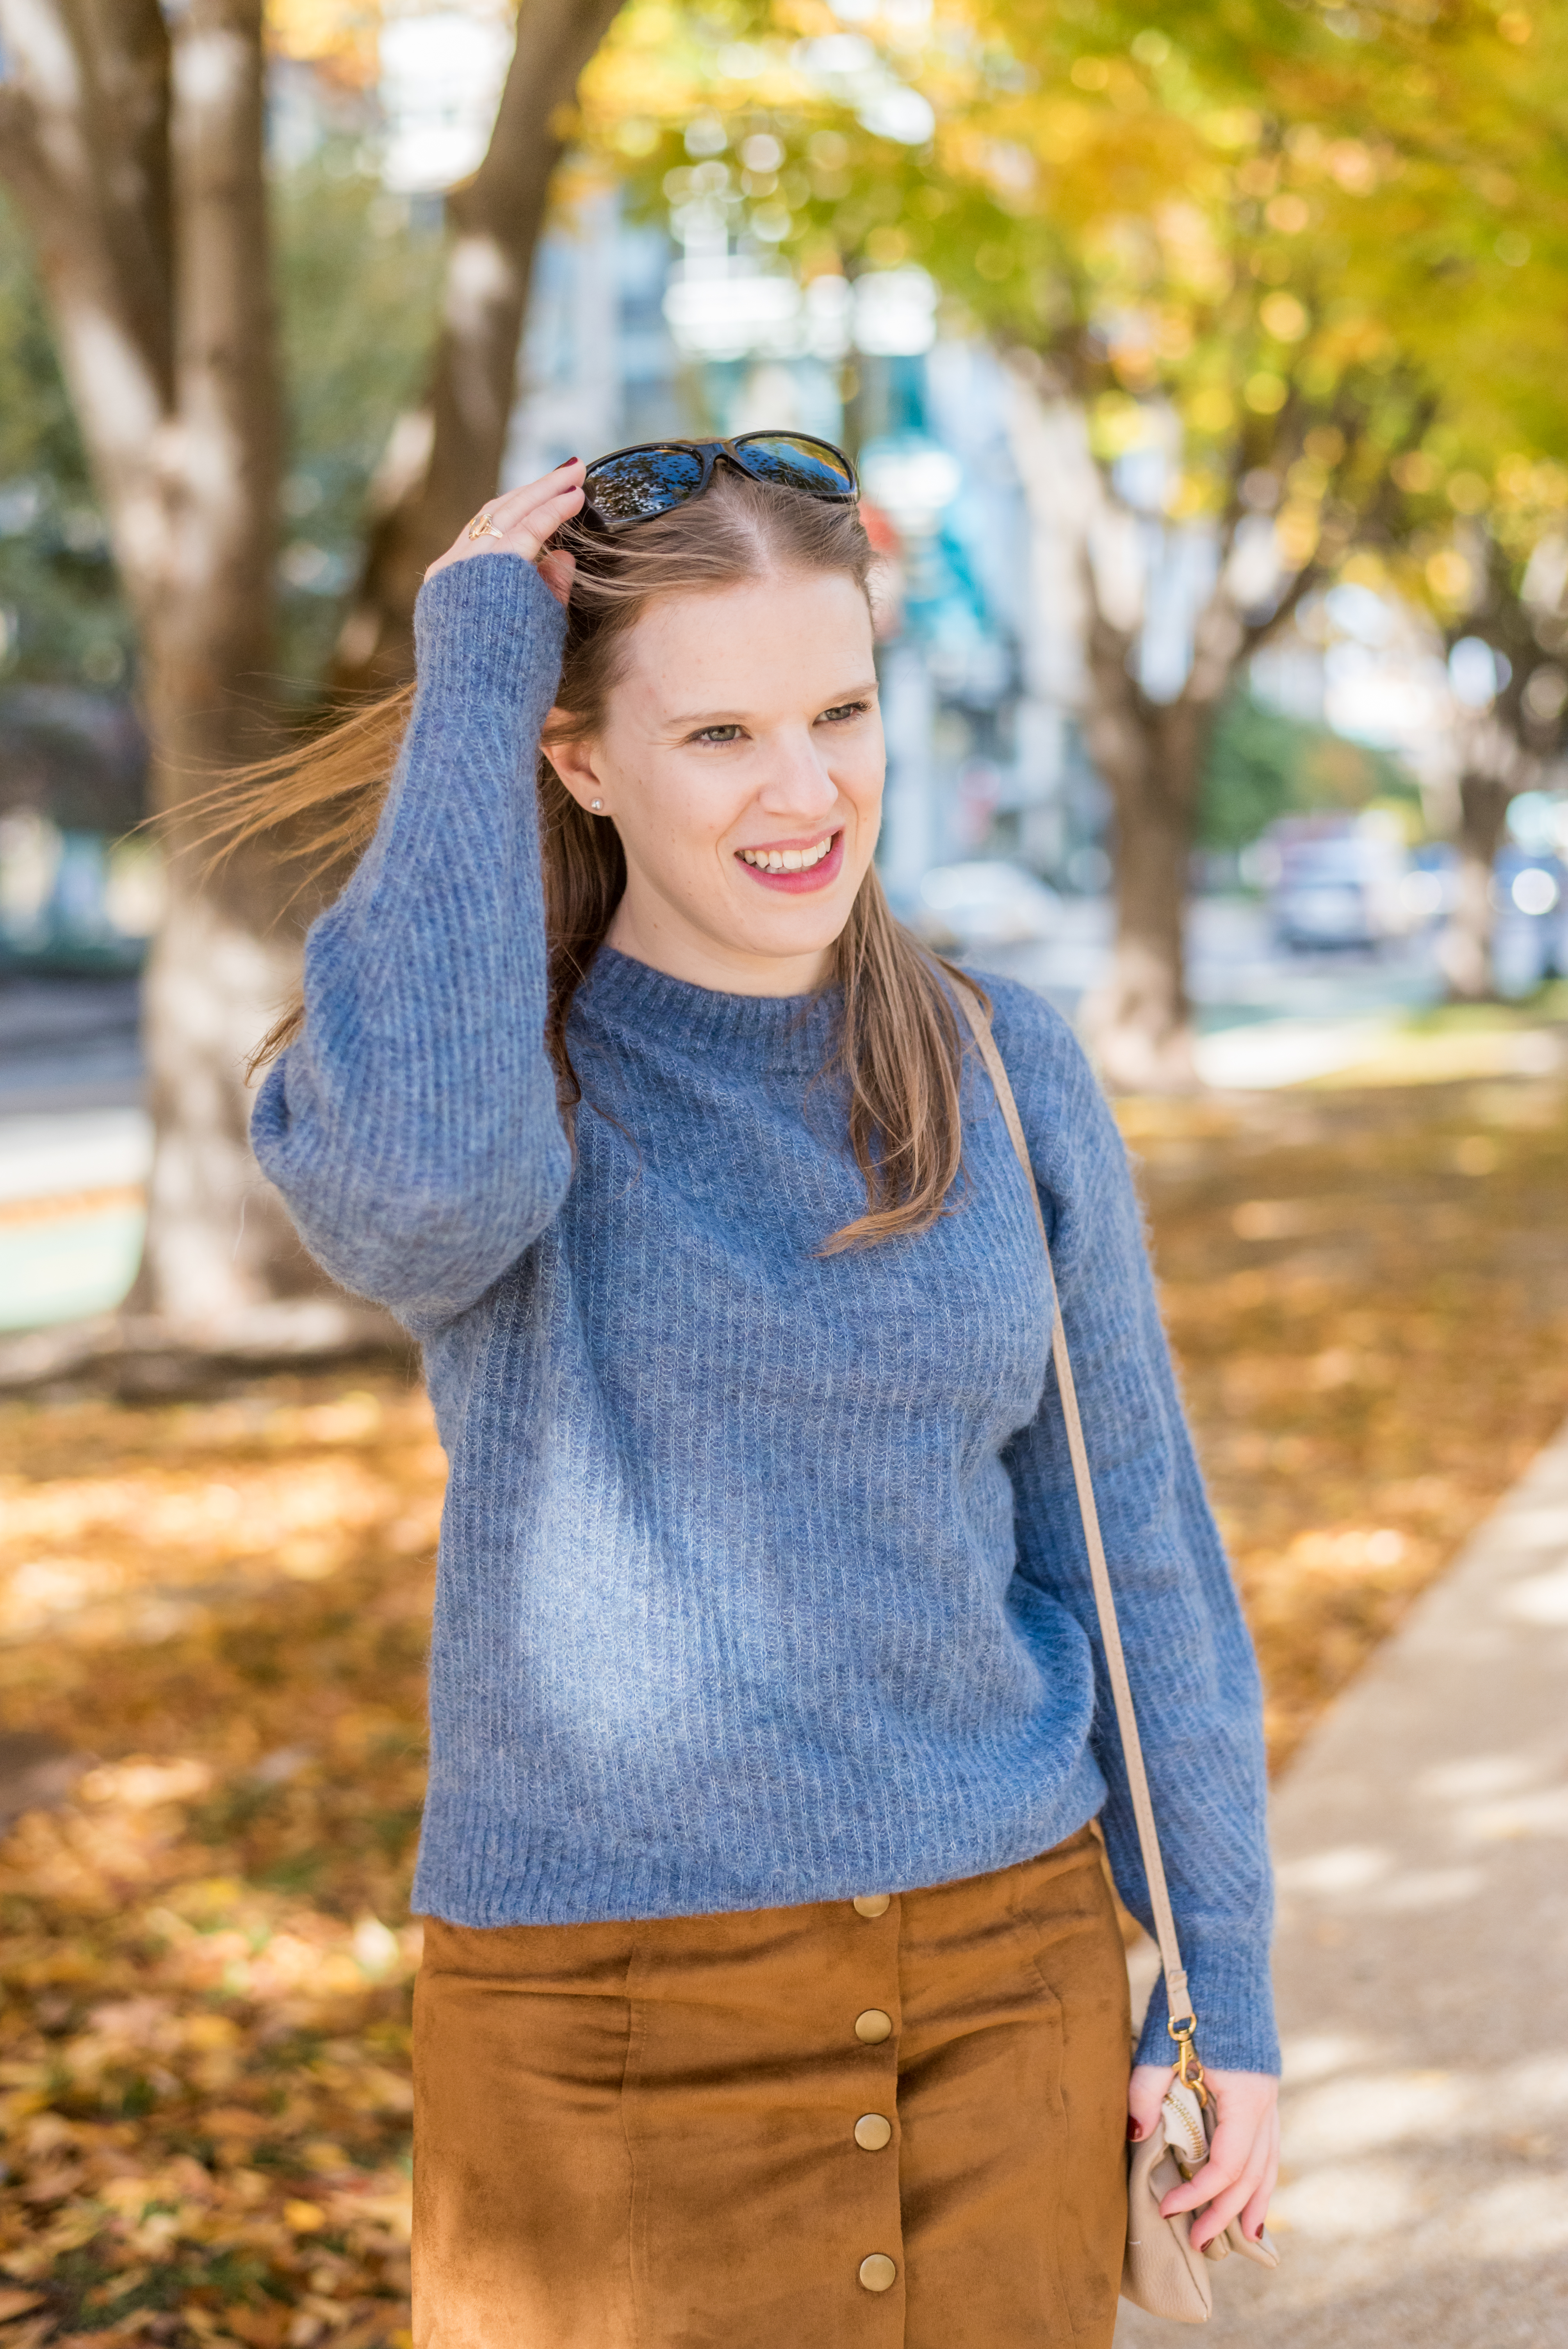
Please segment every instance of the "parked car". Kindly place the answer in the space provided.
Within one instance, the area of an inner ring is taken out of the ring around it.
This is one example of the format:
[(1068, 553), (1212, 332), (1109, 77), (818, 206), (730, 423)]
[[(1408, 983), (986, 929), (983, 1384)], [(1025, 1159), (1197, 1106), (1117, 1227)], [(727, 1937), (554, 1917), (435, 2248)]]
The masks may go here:
[(1408, 852), (1395, 829), (1354, 817), (1307, 817), (1282, 819), (1264, 837), (1274, 856), (1264, 868), (1270, 881), (1269, 913), (1276, 943), (1288, 950), (1374, 949), (1417, 926), (1417, 916), (1407, 902), (1406, 885), (1410, 877)]
[(1418, 931), (1437, 927), (1447, 920), (1454, 908), (1459, 859), (1455, 849), (1447, 843), (1422, 843), (1409, 854), (1408, 869), (1400, 885), (1400, 902), (1411, 930)]
[(1501, 991), (1509, 995), (1525, 994), (1547, 978), (1568, 976), (1568, 865), (1555, 854), (1533, 853), (1510, 843), (1500, 851), (1494, 864), (1490, 894), (1494, 910), (1493, 962)]
[(1051, 934), (1061, 905), (1057, 894), (1023, 867), (1002, 862), (977, 861), (934, 868), (923, 878), (915, 926), (932, 945), (945, 948), (977, 950), (1033, 943)]

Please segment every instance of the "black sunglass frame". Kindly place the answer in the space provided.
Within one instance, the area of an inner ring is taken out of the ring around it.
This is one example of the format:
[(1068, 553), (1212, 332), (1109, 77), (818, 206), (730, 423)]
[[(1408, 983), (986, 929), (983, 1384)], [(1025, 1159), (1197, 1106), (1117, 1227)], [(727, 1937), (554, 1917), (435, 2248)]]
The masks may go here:
[[(780, 486), (772, 477), (753, 471), (745, 461), (742, 452), (749, 442), (787, 440), (822, 450), (849, 471), (850, 486), (837, 492), (796, 485), (798, 493), (816, 497), (825, 503), (848, 504), (858, 502), (860, 492), (857, 470), (847, 452), (819, 436), (783, 429), (758, 430), (725, 439), (690, 440), (664, 439), (621, 447), (594, 459), (587, 468), (584, 481), (584, 503), (577, 520), (591, 530), (613, 536), (700, 498), (710, 485), (717, 464), (722, 458), (748, 478), (768, 486)], [(593, 473), (600, 467), (624, 457), (678, 450), (698, 454), (703, 460), (702, 476), (687, 494), (666, 506), (618, 520), (606, 519), (593, 504), (591, 485)]]

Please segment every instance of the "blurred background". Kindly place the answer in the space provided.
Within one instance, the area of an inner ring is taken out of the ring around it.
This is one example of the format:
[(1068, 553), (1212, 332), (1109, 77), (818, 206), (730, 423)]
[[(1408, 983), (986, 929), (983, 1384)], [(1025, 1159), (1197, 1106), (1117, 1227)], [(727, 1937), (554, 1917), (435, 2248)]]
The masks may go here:
[[(1258, 9), (1246, 39), (1193, 12), (1160, 30), (1101, 8), (946, 17), (922, 5), (701, 17), (647, 4), (526, 20), (521, 49), (503, 0), (430, 10), (358, 0), (281, 0), (213, 19), (212, 39), (250, 39), (241, 97), (202, 135), (248, 144), (252, 215), (222, 217), (216, 188), (178, 191), (229, 286), (181, 292), (167, 179), (147, 167), (132, 207), (105, 194), (89, 162), (31, 171), (20, 130), (91, 142), (116, 61), (83, 63), (76, 98), (35, 98), (25, 27), (8, 57), (15, 169), (0, 244), (0, 1195), (57, 1205), (0, 1239), (0, 1325), (34, 1330), (139, 1304), (190, 1335), (284, 1343), (304, 1278), (264, 1202), (236, 1254), (232, 1231), (249, 1182), (233, 1062), (286, 994), (301, 918), (264, 874), (223, 899), (143, 816), (180, 807), (222, 768), (407, 669), (409, 603), (421, 564), (482, 497), (558, 460), (643, 437), (792, 425), (843, 441), (858, 457), (882, 565), (881, 636), (891, 764), (882, 869), (896, 907), (934, 939), (1030, 979), (1078, 1018), (1110, 1083), (1135, 1092), (1296, 1081), (1350, 1064), (1445, 1003), (1527, 1005), (1550, 1022), (1568, 955), (1568, 490), (1556, 326), (1567, 291), (1551, 30), (1481, 7), (1351, 30), (1346, 12)], [(200, 384), (181, 354), (209, 330), (230, 347)], [(141, 974), (160, 930), (162, 968), (141, 1032)], [(169, 1177), (143, 1208), (156, 1120)], [(104, 278), (120, 347), (103, 345)]]
[(1568, 1414), (1568, 27), (1554, 12), (1470, 0), (1117, 6), (1107, 0), (126, 0), (107, 28), (64, 0), (0, 0), (0, 1381), (7, 1447), (0, 1492), (0, 1813), (16, 1822), (0, 1875), (15, 1947), (0, 2087), (19, 2153), (0, 2230), (0, 2337), (362, 2348), (406, 2340), (407, 1872), (421, 1782), (423, 1639), (443, 1463), (397, 1333), (318, 1279), (246, 1152), (243, 1056), (289, 997), (310, 902), (271, 855), (211, 874), (192, 845), (215, 778), (407, 676), (419, 572), (496, 487), (636, 439), (795, 427), (852, 450), (874, 543), (889, 779), (881, 868), (896, 909), (934, 944), (1040, 988), (1079, 1025), (1141, 1164), (1171, 1330), (1266, 1671), (1272, 1748), (1281, 1764)]

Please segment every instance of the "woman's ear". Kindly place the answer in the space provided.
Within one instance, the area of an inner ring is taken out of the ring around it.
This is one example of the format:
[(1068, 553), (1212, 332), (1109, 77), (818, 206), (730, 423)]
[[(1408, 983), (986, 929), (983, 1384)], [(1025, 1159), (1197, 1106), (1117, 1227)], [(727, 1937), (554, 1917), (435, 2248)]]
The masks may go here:
[[(572, 734), (570, 715), (558, 709), (552, 709), (542, 729), (542, 749), (566, 790), (584, 809), (602, 813), (603, 808), (593, 809), (594, 801), (603, 802), (603, 787), (596, 775), (594, 746), (590, 739)], [(564, 730), (559, 736), (552, 730), (558, 726)]]

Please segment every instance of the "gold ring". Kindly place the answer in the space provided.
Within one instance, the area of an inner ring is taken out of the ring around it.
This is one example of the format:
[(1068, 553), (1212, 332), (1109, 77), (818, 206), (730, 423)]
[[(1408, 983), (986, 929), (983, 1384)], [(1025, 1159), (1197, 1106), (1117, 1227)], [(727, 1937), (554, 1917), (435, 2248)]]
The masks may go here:
[(487, 535), (500, 539), (504, 538), (505, 533), (496, 526), (490, 514), (482, 509), (473, 519), (468, 528), (467, 534), (469, 540), (476, 541)]

